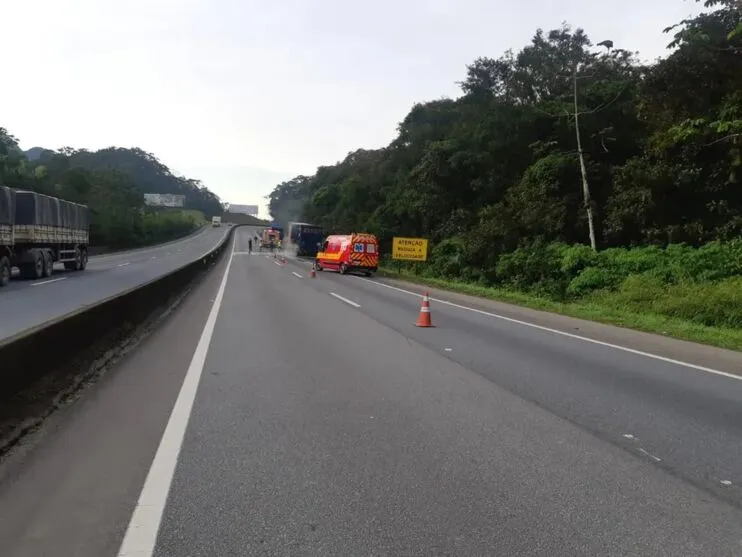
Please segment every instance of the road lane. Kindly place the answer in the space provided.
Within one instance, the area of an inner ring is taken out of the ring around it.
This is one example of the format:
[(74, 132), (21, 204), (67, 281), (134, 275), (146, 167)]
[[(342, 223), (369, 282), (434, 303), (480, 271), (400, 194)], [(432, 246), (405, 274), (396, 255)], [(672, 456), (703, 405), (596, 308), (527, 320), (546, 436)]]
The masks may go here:
[[(655, 355), (659, 358), (674, 359), (705, 367), (723, 370), (740, 375), (742, 358), (739, 352), (691, 342), (678, 340), (667, 336), (648, 333), (528, 308), (503, 302), (486, 299), (435, 288), (429, 288), (394, 279), (375, 277), (371, 279), (376, 283), (414, 291), (418, 295), (424, 290), (428, 290), (433, 298), (451, 305), (463, 305), (471, 309), (495, 314), (499, 319), (526, 322), (533, 326), (558, 331), (564, 336), (574, 335), (585, 341), (591, 341), (616, 345)], [(311, 266), (311, 259), (290, 257), (288, 261), (299, 269), (309, 270)], [(338, 275), (338, 273), (328, 272), (325, 276)]]
[(74, 403), (59, 410), (0, 462), (0, 555), (16, 557), (112, 557), (116, 554), (149, 467), (216, 294), (226, 263), (226, 257), (185, 299), (176, 312), (112, 369), (77, 397)]
[[(157, 245), (106, 254), (92, 255), (89, 258), (88, 268), (103, 270), (109, 269), (131, 260), (145, 260), (152, 257), (157, 258), (177, 252), (181, 252), (185, 249), (205, 249), (208, 243), (212, 243), (218, 234), (223, 233), (226, 229), (214, 229), (210, 227), (204, 227), (187, 237)], [(24, 289), (49, 280), (47, 279), (39, 280), (14, 280), (0, 292), (1, 293)], [(62, 263), (56, 263), (54, 267), (54, 278), (64, 277), (66, 279), (76, 278), (82, 274), (66, 272)], [(13, 269), (13, 276), (18, 278), (18, 269)]]
[[(156, 460), (137, 519), (139, 526), (159, 524), (158, 494), (169, 494), (154, 555), (246, 555), (735, 555), (742, 551), (742, 511), (664, 470), (654, 462), (557, 415), (546, 405), (532, 403), (504, 381), (511, 366), (531, 389), (555, 365), (555, 398), (590, 394), (590, 372), (601, 376), (605, 391), (615, 392), (622, 404), (627, 381), (611, 375), (635, 370), (631, 380), (642, 381), (636, 361), (621, 361), (612, 354), (579, 350), (552, 339), (534, 337), (480, 322), (481, 334), (471, 336), (469, 318), (433, 310), (437, 329), (414, 329), (417, 304), (357, 288), (350, 277), (298, 279), (290, 268), (261, 257), (234, 255), (182, 447), (170, 438), (159, 450), (178, 460), (173, 480)], [(709, 380), (708, 392), (717, 395), (719, 377), (695, 375), (680, 381)], [(679, 371), (650, 369), (659, 389), (660, 378)], [(371, 312), (382, 307), (394, 316), (387, 319)], [(478, 369), (485, 353), (493, 367)], [(581, 368), (570, 378), (565, 375), (574, 364)], [(330, 295), (330, 291), (352, 302), (354, 306)], [(461, 363), (454, 360), (459, 353), (469, 354)]]
[(228, 227), (209, 228), (199, 233), (175, 242), (134, 251), (91, 257), (87, 270), (83, 272), (59, 272), (42, 281), (15, 281), (0, 291), (0, 342), (35, 327), (164, 275), (195, 260), (218, 245), (228, 231)]
[[(742, 389), (742, 381), (690, 368), (535, 328), (491, 317), (480, 310), (431, 302), (434, 330), (411, 327), (419, 313), (420, 297), (414, 291), (404, 292), (364, 278), (323, 272), (312, 286), (319, 291), (339, 294), (359, 304), (366, 315), (489, 379), (493, 382), (616, 445), (654, 462), (659, 466), (742, 507)], [(737, 354), (737, 366), (725, 369), (729, 372), (742, 370), (742, 354)], [(725, 364), (730, 356), (724, 351), (721, 363)]]
[[(275, 265), (271, 258), (246, 255), (246, 237), (238, 232), (234, 260), (215, 327), (161, 529), (156, 555), (695, 555), (740, 555), (740, 510), (664, 470), (645, 455), (623, 449), (500, 386), (496, 379), (451, 360), (461, 347), (447, 342), (448, 319), (433, 302), (434, 330), (412, 328), (420, 300), (393, 303), (401, 308), (398, 330), (368, 315), (374, 298), (346, 287), (353, 278), (322, 273), (314, 281), (300, 267)], [(222, 264), (167, 323), (74, 404), (49, 422), (34, 441), (0, 467), (0, 547), (10, 556), (101, 557), (116, 553), (222, 278)], [(438, 336), (428, 347), (412, 337), (413, 333)], [(358, 309), (328, 294), (332, 291), (362, 306)]]

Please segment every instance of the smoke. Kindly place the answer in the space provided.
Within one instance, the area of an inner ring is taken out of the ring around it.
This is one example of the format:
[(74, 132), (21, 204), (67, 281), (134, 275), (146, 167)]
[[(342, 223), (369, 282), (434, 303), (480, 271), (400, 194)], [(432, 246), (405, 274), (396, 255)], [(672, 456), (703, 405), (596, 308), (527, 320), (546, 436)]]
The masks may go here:
[(286, 200), (280, 207), (276, 208), (275, 212), (271, 215), (287, 233), (289, 222), (302, 222), (303, 209), (304, 203), (299, 200)]

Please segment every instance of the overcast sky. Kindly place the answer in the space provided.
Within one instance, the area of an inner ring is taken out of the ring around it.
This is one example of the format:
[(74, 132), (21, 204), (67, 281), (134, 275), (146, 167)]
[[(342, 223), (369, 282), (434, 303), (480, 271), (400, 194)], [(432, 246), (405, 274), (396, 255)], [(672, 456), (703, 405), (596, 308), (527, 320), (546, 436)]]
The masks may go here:
[(616, 47), (639, 51), (644, 60), (663, 56), (668, 39), (661, 29), (700, 10), (692, 0), (624, 0), (614, 3), (592, 0), (313, 0), (278, 0), (259, 2), (248, 0), (22, 0), (5, 2), (2, 7), (4, 64), (0, 101), (0, 124), (20, 139), (23, 149), (38, 146), (55, 149), (64, 146), (93, 149), (111, 146), (137, 146), (155, 154), (174, 171), (201, 180), (227, 202), (265, 205), (264, 197), (279, 182), (299, 174), (312, 174), (319, 165), (335, 163), (356, 147), (377, 148), (392, 140), (397, 126), (414, 102), (459, 95), (455, 82), (464, 78), (466, 65), (479, 56), (498, 57), (505, 49), (525, 46), (537, 28), (552, 29), (563, 21), (584, 28), (594, 43), (611, 38)]

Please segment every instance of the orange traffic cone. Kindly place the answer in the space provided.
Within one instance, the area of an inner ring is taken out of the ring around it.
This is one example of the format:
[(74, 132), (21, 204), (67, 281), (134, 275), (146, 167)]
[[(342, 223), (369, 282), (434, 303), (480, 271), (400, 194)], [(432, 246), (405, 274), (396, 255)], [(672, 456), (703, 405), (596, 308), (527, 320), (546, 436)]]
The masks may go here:
[(312, 264), (311, 270), (310, 273), (310, 278), (316, 278), (316, 264)]
[(423, 293), (423, 298), (419, 316), (415, 326), (420, 327), (433, 327), (431, 317), (429, 300), (429, 296), (428, 292)]

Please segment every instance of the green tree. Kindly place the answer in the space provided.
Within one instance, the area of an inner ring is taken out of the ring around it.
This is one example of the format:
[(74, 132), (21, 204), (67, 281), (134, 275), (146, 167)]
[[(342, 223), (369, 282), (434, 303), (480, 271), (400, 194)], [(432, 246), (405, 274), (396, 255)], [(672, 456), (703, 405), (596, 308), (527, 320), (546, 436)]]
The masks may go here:
[(682, 242), (698, 245), (710, 240), (736, 237), (742, 232), (742, 191), (739, 181), (742, 122), (742, 9), (736, 0), (707, 0), (707, 12), (669, 28), (672, 49), (667, 57), (651, 65), (639, 64), (633, 52), (606, 39), (594, 46), (584, 30), (566, 25), (551, 31), (537, 30), (529, 45), (496, 58), (479, 57), (466, 68), (461, 97), (415, 104), (398, 127), (398, 135), (385, 149), (354, 151), (338, 164), (320, 167), (313, 176), (301, 176), (277, 186), (270, 198), (270, 212), (282, 220), (300, 217), (321, 224), (329, 231), (368, 230), (379, 235), (384, 247), (394, 235), (420, 235), (431, 239), (435, 256), (453, 263), (440, 266), (485, 281), (499, 280), (496, 269), (502, 254), (551, 242), (584, 243), (605, 247)]
[(143, 199), (143, 193), (165, 193), (185, 195), (187, 209), (195, 209), (209, 216), (223, 213), (220, 199), (197, 180), (176, 176), (153, 155), (138, 149), (109, 148), (94, 152), (65, 147), (55, 151), (38, 148), (29, 150), (30, 159), (19, 147), (16, 138), (0, 127), (0, 182), (12, 187), (25, 189), (88, 205), (91, 212), (91, 241), (93, 245), (123, 248), (170, 240), (192, 231), (198, 224), (191, 213), (146, 208)]

